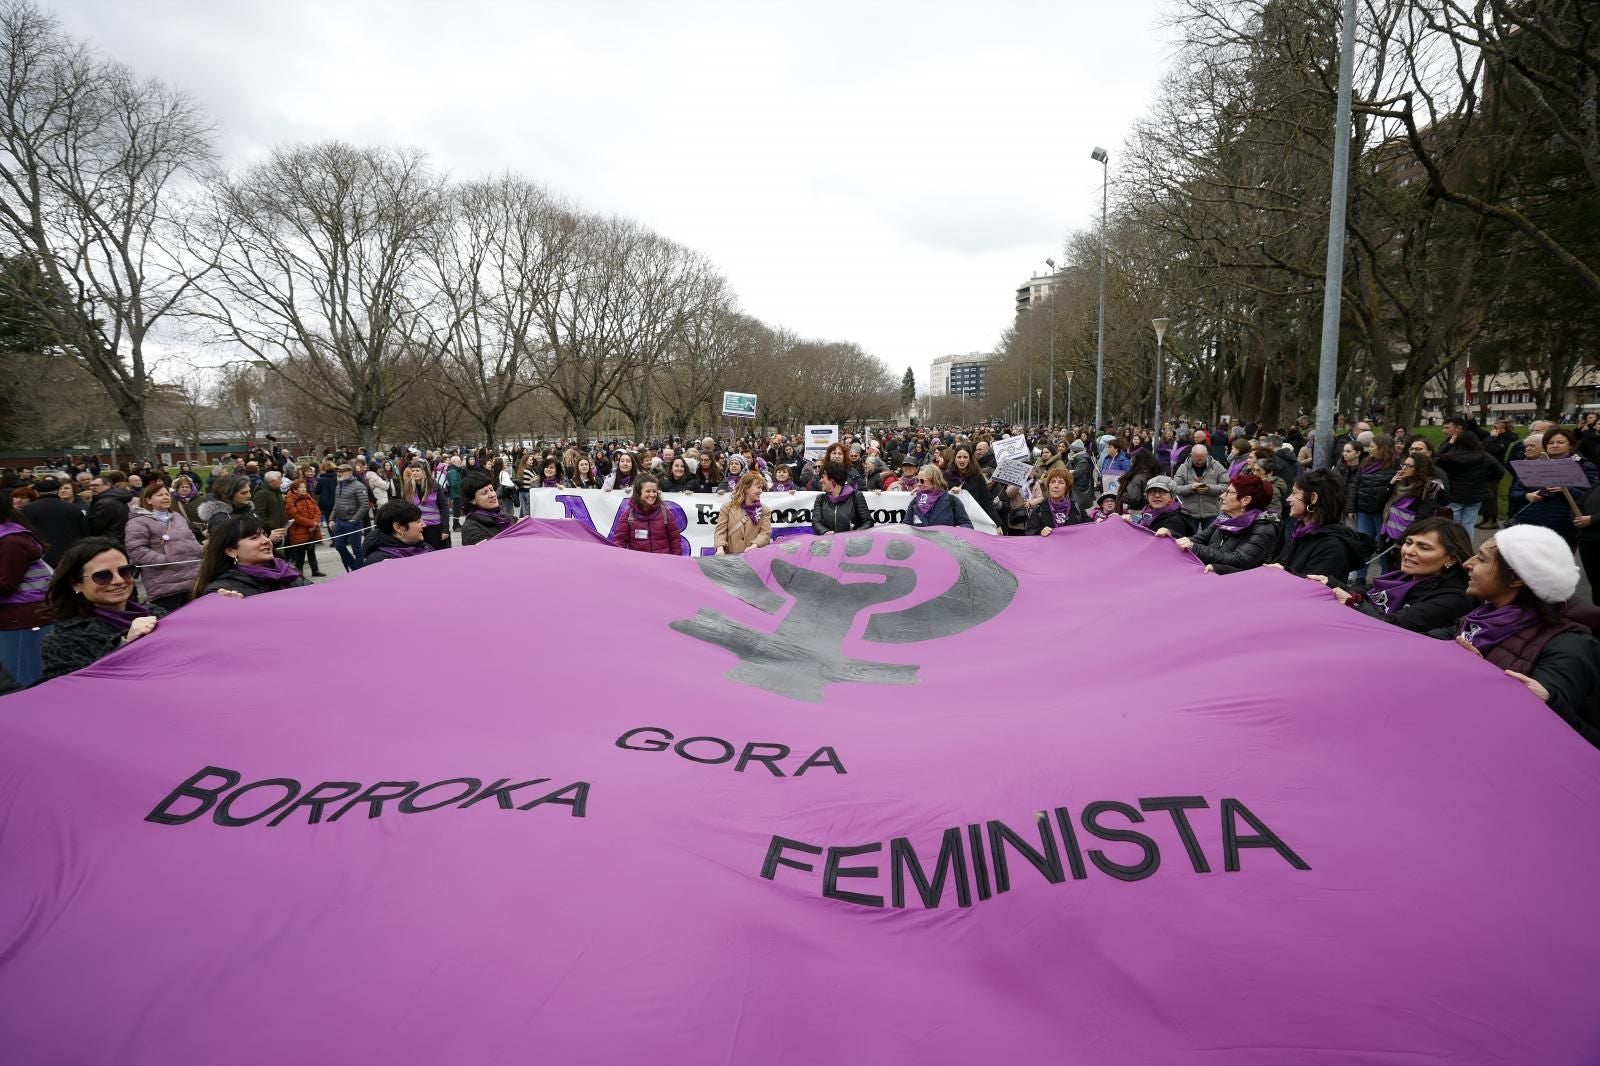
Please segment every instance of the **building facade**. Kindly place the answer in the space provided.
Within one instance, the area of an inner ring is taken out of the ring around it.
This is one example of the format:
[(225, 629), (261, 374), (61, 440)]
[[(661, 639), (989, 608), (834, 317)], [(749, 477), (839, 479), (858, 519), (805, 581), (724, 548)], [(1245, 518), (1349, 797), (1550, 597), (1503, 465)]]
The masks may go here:
[(1031, 308), (1039, 305), (1049, 298), (1060, 279), (1059, 273), (1044, 275), (1035, 275), (1026, 283), (1018, 287), (1015, 294), (1016, 313), (1020, 315)]
[(974, 400), (987, 398), (989, 365), (994, 356), (989, 351), (941, 356), (934, 359), (930, 367), (929, 384), (929, 398), (934, 399), (945, 396), (963, 396)]

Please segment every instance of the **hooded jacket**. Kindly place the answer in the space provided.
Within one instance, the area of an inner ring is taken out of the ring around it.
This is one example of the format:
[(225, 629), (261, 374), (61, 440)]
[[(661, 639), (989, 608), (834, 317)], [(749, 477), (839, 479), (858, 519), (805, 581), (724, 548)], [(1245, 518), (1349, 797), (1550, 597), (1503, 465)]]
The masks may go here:
[[(1221, 494), (1228, 483), (1225, 466), (1208, 455), (1204, 471), (1196, 471), (1192, 462), (1187, 459), (1179, 465), (1174, 475), (1175, 494), (1184, 508), (1201, 521), (1219, 515)], [(1195, 492), (1195, 486), (1202, 483), (1208, 486), (1208, 491), (1201, 493)]]
[(119, 484), (106, 490), (92, 500), (89, 506), (88, 519), (92, 535), (105, 536), (122, 543), (131, 508), (135, 496), (131, 490)]

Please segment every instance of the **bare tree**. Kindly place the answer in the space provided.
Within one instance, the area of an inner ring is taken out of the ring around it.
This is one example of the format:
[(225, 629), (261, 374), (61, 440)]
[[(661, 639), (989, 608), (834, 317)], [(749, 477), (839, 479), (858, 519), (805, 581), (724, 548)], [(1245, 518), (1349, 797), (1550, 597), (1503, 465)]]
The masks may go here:
[(431, 318), (438, 295), (427, 279), (423, 260), (444, 217), (443, 187), (420, 152), (330, 142), (277, 149), (267, 161), (215, 186), (207, 246), (217, 262), (194, 313), (255, 359), (267, 360), (288, 385), (349, 423), (363, 446), (376, 447), (386, 411), (432, 370), (440, 344)]
[(41, 283), (33, 298), (58, 334), (61, 347), (89, 371), (115, 406), (136, 456), (150, 454), (146, 409), (153, 387), (146, 347), (150, 334), (207, 267), (189, 256), (180, 201), (183, 186), (212, 162), (208, 120), (187, 94), (100, 59), (62, 32), (57, 21), (26, 0), (9, 0), (0, 6), (0, 236), (38, 259)]

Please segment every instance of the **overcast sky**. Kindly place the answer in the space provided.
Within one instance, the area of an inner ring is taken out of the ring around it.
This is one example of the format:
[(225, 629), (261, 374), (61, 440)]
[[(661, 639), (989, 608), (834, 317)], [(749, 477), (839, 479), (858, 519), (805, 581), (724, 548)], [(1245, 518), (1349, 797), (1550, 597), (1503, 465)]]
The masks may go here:
[(189, 89), (216, 115), (224, 158), (235, 165), (257, 160), (275, 143), (333, 138), (425, 148), (440, 169), (462, 176), (518, 171), (593, 210), (626, 215), (710, 256), (729, 278), (747, 312), (810, 338), (856, 341), (900, 373), (910, 364), (925, 389), (929, 360), (941, 354), (991, 349), (1012, 318), (1014, 289), (1098, 214), (1101, 168), (1088, 157), (1096, 143), (1113, 152), (1149, 103), (1169, 54), (1157, 0), (843, 2), (550, 0), (384, 0), (41, 0), (73, 32), (118, 59)]

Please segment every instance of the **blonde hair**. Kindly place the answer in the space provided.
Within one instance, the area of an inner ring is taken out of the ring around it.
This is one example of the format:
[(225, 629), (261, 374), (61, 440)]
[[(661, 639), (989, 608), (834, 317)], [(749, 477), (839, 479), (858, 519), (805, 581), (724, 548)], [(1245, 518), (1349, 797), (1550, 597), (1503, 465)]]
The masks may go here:
[(930, 487), (940, 491), (947, 489), (947, 483), (940, 468), (932, 464), (926, 464), (919, 471), (919, 477), (928, 481)]
[(758, 486), (765, 491), (766, 486), (765, 477), (758, 471), (752, 468), (741, 476), (735, 487), (733, 495), (733, 502), (738, 506), (744, 506), (747, 493), (752, 485)]

